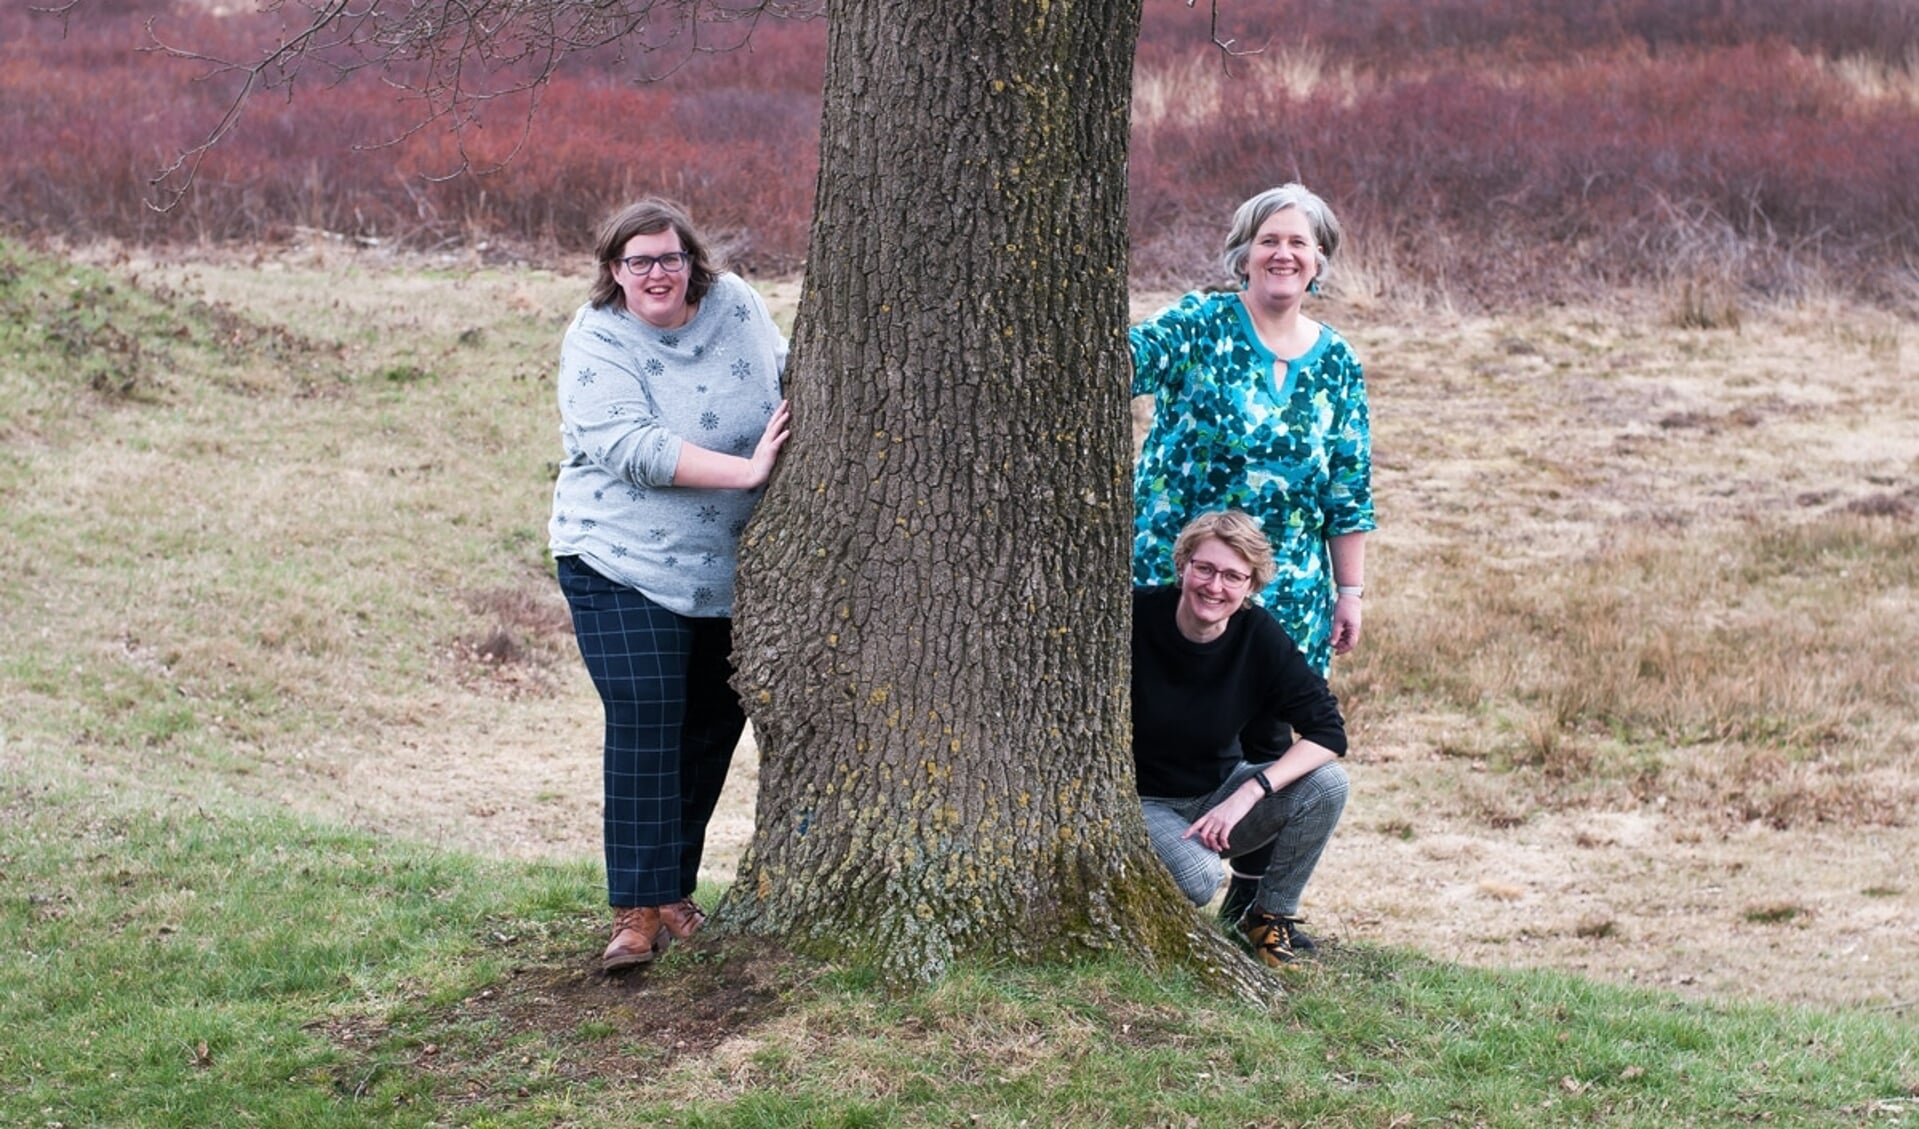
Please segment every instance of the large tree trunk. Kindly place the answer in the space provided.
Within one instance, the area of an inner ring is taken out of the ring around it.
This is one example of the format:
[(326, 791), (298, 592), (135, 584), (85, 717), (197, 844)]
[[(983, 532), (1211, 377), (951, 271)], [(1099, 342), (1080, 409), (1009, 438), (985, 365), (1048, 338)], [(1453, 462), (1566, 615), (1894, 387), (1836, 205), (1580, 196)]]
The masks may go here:
[(967, 953), (1032, 960), (1115, 947), (1223, 971), (1240, 963), (1192, 913), (1152, 854), (1134, 796), (1128, 694), (1130, 474), (1126, 316), (1126, 147), (1139, 0), (1045, 0), (942, 4), (847, 0), (832, 6), (818, 198), (789, 384), (795, 436), (744, 541), (734, 655), (762, 754), (757, 832), (715, 926), (869, 960), (897, 979), (927, 980)]

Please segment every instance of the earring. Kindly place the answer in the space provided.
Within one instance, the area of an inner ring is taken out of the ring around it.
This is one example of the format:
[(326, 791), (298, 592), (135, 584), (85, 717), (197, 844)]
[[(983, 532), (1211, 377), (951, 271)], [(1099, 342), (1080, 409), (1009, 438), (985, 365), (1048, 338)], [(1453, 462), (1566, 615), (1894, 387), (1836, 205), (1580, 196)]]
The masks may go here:
[(1310, 294), (1317, 295), (1321, 293), (1321, 285), (1317, 275), (1308, 283), (1307, 292)]

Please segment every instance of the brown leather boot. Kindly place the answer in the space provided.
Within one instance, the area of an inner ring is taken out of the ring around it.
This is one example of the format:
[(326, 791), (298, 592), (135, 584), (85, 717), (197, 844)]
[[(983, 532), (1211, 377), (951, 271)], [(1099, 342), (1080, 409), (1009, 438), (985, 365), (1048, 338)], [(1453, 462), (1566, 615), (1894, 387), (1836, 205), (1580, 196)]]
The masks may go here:
[(664, 928), (659, 907), (617, 907), (612, 940), (603, 954), (603, 971), (613, 972), (651, 961), (663, 950), (670, 937)]
[(684, 941), (691, 938), (705, 923), (707, 916), (690, 896), (676, 903), (659, 908), (662, 923), (671, 939)]

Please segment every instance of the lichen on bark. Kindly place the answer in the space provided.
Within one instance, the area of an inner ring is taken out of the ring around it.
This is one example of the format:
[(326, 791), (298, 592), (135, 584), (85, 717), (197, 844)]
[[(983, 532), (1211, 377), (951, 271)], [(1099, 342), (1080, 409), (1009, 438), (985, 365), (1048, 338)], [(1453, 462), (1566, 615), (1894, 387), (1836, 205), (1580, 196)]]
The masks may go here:
[(1133, 789), (1129, 731), (1130, 359), (1126, 349), (1126, 150), (1138, 0), (1067, 0), (975, 6), (847, 0), (832, 7), (814, 227), (788, 379), (794, 434), (743, 542), (735, 641), (736, 678), (762, 750), (757, 831), (713, 926), (872, 964), (897, 981), (933, 980), (963, 957), (1042, 961), (1118, 949), (1211, 972), (1212, 980), (1265, 979), (1187, 905), (1151, 852)]

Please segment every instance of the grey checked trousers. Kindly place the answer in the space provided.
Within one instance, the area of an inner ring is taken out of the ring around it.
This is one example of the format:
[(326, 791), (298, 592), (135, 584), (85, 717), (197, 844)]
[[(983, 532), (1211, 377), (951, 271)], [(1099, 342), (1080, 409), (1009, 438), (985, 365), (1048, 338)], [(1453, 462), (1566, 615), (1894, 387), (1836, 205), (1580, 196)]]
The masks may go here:
[[(1338, 761), (1323, 766), (1253, 806), (1232, 831), (1227, 857), (1241, 855), (1269, 842), (1274, 845), (1272, 860), (1261, 879), (1254, 906), (1265, 912), (1296, 917), (1301, 896), (1343, 812), (1349, 789), (1348, 776)], [(1213, 793), (1187, 798), (1140, 797), (1151, 842), (1184, 894), (1196, 905), (1205, 905), (1218, 891), (1225, 876), (1225, 859), (1196, 840), (1181, 837), (1194, 820), (1224, 800), (1264, 765), (1243, 763)]]

